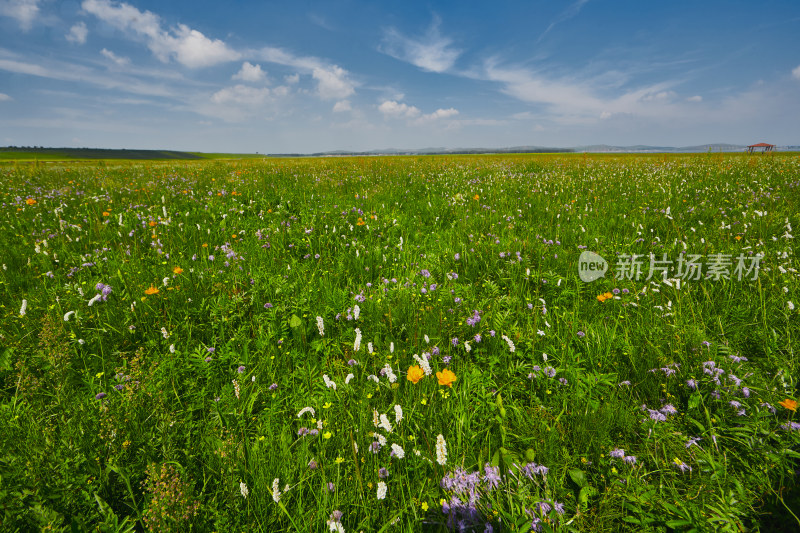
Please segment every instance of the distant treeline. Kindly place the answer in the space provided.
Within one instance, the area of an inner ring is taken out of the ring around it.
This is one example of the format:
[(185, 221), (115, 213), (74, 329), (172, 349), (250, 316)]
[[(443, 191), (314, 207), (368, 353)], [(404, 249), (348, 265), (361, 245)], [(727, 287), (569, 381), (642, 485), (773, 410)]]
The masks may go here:
[(520, 148), (498, 149), (483, 149), (478, 148), (474, 149), (440, 150), (442, 151), (430, 150), (388, 151), (350, 152), (344, 151), (324, 152), (320, 152), (308, 154), (298, 153), (290, 153), (268, 154), (269, 157), (332, 157), (336, 156), (347, 157), (370, 156), (388, 156), (392, 155), (404, 156), (437, 155), (504, 154), (545, 153), (574, 153), (576, 149), (568, 148)]
[(202, 156), (186, 152), (159, 150), (138, 150), (116, 149), (82, 148), (56, 148), (7, 146), (9, 147), (0, 147), (0, 158), (5, 153), (40, 155), (48, 158), (61, 157), (73, 159), (116, 159), (151, 160), (203, 159)]

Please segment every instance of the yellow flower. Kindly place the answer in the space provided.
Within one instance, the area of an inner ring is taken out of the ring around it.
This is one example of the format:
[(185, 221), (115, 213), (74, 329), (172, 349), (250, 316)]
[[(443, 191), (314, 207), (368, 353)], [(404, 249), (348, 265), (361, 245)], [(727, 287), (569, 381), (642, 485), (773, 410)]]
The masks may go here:
[(424, 372), (422, 368), (417, 365), (409, 367), (407, 374), (407, 379), (416, 385), (424, 376)]
[(785, 408), (794, 412), (795, 412), (798, 406), (798, 402), (794, 400), (788, 398), (778, 403)]
[(338, 457), (335, 459), (335, 463), (338, 464), (340, 464), (344, 462), (344, 459), (342, 457)]
[(427, 512), (429, 508), (428, 503), (426, 502), (422, 502), (421, 505), (421, 509), (424, 511), (422, 512)]
[(30, 206), (36, 204), (37, 202), (36, 200), (32, 198), (28, 198), (26, 201), (26, 204)]
[(435, 373), (438, 379), (439, 384), (443, 386), (452, 387), (452, 384), (457, 380), (456, 375), (452, 371), (448, 369), (444, 369), (443, 371)]
[(160, 291), (152, 285), (149, 288), (144, 291), (146, 295), (154, 295), (159, 293)]

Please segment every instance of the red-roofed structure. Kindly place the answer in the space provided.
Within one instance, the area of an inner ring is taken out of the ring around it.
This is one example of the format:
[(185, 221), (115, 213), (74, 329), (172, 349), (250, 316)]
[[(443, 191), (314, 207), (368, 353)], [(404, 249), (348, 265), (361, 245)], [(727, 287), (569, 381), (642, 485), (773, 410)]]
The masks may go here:
[(761, 142), (763, 143), (759, 143), (752, 145), (748, 145), (748, 153), (752, 153), (760, 148), (762, 153), (770, 152), (775, 150), (775, 145), (770, 144)]

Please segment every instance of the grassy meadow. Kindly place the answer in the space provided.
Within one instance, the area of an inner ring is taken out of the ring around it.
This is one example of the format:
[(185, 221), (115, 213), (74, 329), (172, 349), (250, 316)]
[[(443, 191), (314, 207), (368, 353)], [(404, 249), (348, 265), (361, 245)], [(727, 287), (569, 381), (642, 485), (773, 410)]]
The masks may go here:
[[(794, 531), (800, 528), (800, 421), (797, 414), (800, 285), (795, 233), (800, 226), (800, 158), (797, 154), (598, 156), (573, 154), (204, 161), (0, 164), (0, 243), (0, 522), (2, 531), (365, 531)], [(579, 278), (579, 256), (589, 250), (608, 260), (606, 276), (588, 283)], [(624, 266), (633, 253), (643, 258), (640, 277)]]

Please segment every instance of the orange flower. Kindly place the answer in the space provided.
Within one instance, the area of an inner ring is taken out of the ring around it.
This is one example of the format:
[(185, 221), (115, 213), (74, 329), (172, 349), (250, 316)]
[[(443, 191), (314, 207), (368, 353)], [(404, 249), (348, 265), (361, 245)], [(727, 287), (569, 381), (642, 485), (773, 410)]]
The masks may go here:
[(439, 385), (450, 387), (452, 387), (452, 384), (457, 380), (456, 375), (452, 371), (448, 369), (444, 369), (443, 371), (435, 373), (438, 379)]
[(102, 216), (106, 217), (111, 215), (110, 214), (108, 211), (104, 211), (102, 214)]
[(778, 403), (782, 406), (794, 412), (796, 410), (798, 406), (798, 402), (794, 400), (788, 398)]
[(361, 217), (358, 217), (358, 219), (356, 225), (361, 226), (365, 225), (366, 224)]
[(603, 302), (604, 302), (606, 298), (605, 297), (603, 294), (599, 294), (598, 296), (597, 294), (597, 300), (602, 303)]
[(417, 365), (409, 367), (407, 374), (407, 379), (416, 385), (424, 376), (424, 371), (420, 366)]
[(742, 238), (742, 236), (740, 235), (738, 235), (734, 238), (737, 240), (741, 240)]
[(26, 201), (26, 204), (30, 206), (36, 204), (37, 202), (36, 200), (32, 198), (28, 198)]
[(173, 273), (176, 274), (180, 274), (184, 271), (183, 270), (181, 267), (177, 266), (173, 269)]
[(146, 295), (151, 295), (158, 294), (160, 291), (152, 285), (149, 288), (144, 291)]
[(152, 227), (154, 227), (158, 225), (158, 223), (156, 221), (152, 220), (149, 221), (149, 226)]
[(478, 199), (479, 201), (480, 196), (478, 194), (474, 194), (476, 195), (472, 198), (477, 201)]

